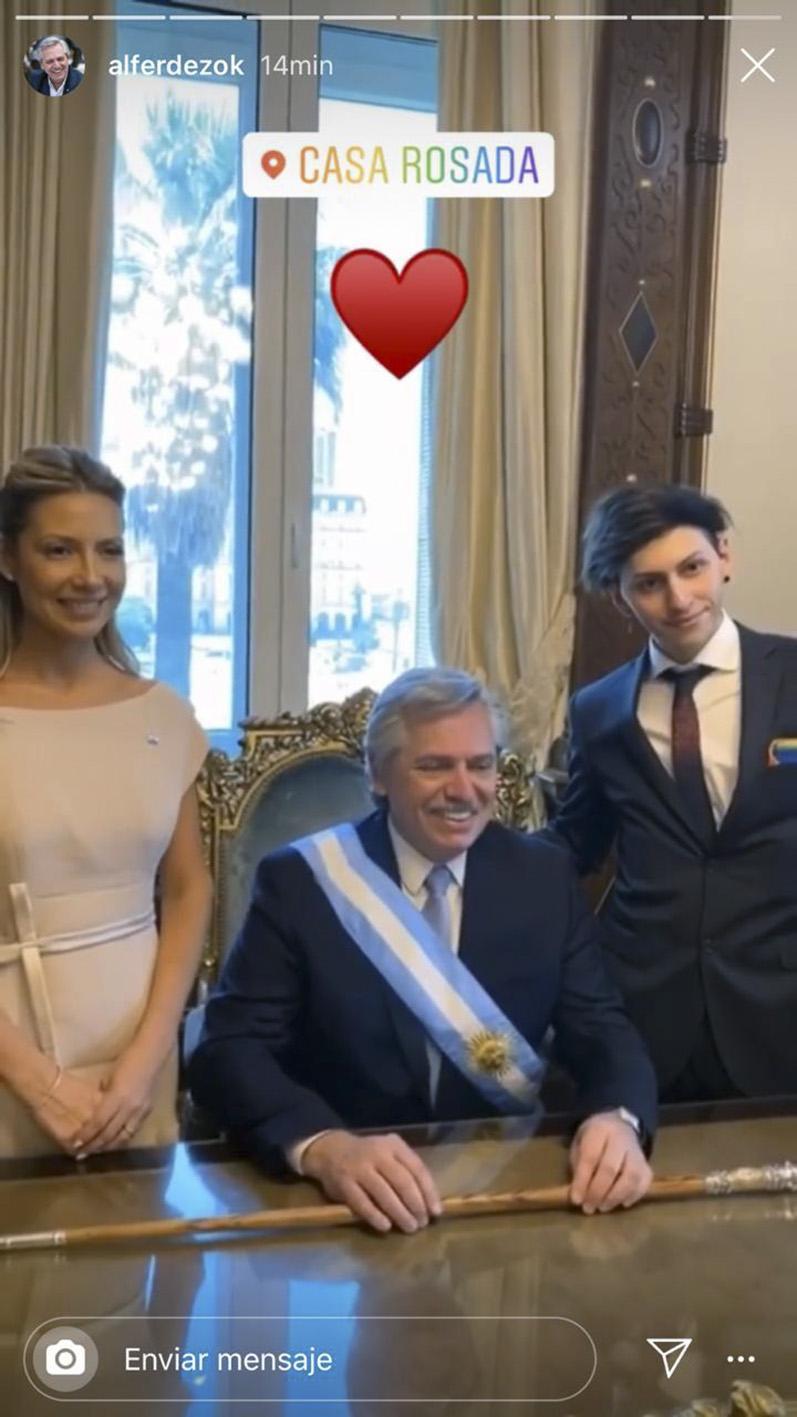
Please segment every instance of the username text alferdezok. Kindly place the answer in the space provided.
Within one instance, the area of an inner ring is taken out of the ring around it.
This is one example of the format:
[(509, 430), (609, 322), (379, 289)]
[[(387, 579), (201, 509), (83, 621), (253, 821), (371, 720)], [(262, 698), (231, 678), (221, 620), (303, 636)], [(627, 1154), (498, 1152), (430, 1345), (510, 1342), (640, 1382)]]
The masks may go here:
[(192, 76), (244, 76), (244, 61), (231, 53), (228, 58), (204, 59), (185, 57), (181, 54), (167, 58), (142, 58), (139, 53), (125, 54), (122, 59), (114, 59), (109, 62), (108, 71), (111, 76), (133, 75), (137, 74), (149, 76), (166, 74), (173, 77)]

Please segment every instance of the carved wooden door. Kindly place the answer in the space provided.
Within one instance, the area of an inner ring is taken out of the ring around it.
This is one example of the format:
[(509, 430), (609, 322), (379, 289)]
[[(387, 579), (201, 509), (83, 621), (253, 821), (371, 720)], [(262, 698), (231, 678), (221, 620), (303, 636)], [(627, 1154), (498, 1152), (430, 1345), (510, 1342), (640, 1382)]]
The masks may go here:
[[(627, 19), (603, 25), (599, 66), (591, 223), (584, 448), (580, 495), (580, 524), (599, 494), (628, 480), (701, 483), (706, 438), (712, 429), (707, 393), (718, 175), (726, 151), (720, 132), (727, 23)], [(606, 672), (637, 651), (643, 640), (637, 627), (599, 597), (579, 595), (572, 684), (574, 688)], [(656, 4), (656, 13), (678, 13), (677, 6)]]

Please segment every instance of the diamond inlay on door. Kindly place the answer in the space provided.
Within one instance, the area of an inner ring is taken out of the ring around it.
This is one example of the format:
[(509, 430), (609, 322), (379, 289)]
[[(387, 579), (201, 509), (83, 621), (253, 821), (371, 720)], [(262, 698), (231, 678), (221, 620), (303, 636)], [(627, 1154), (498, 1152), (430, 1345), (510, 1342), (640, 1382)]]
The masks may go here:
[(640, 292), (635, 299), (619, 330), (624, 347), (635, 372), (639, 373), (657, 340), (658, 334), (644, 295)]

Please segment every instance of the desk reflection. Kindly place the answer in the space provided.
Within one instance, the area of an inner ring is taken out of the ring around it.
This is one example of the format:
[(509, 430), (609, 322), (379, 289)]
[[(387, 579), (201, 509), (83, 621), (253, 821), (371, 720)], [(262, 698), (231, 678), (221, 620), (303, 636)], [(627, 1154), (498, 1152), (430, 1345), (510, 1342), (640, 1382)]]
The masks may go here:
[[(587, 1217), (574, 1213), (499, 1216), (437, 1224), (412, 1237), (329, 1230), (74, 1251), (8, 1254), (0, 1263), (0, 1321), (3, 1388), (16, 1383), (16, 1411), (53, 1411), (51, 1400), (33, 1395), (21, 1372), (21, 1344), (34, 1326), (61, 1315), (100, 1314), (92, 1333), (106, 1360), (75, 1411), (112, 1412), (114, 1398), (143, 1411), (150, 1400), (170, 1398), (164, 1413), (323, 1412), (328, 1417), (389, 1417), (425, 1411), (454, 1414), (559, 1412), (565, 1417), (636, 1417), (685, 1411), (697, 1396), (727, 1397), (734, 1376), (727, 1355), (756, 1356), (745, 1375), (793, 1400), (797, 1390), (795, 1268), (797, 1241), (794, 1197), (751, 1196), (648, 1205), (619, 1215)], [(315, 1201), (316, 1191), (305, 1182), (275, 1182), (220, 1144), (127, 1158), (125, 1170), (68, 1167), (0, 1181), (3, 1229), (17, 1231), (169, 1215), (219, 1214)], [(445, 1194), (556, 1184), (566, 1176), (566, 1135), (530, 1136), (527, 1125), (492, 1123), (411, 1134)], [(682, 1111), (661, 1132), (655, 1157), (659, 1172), (677, 1174), (785, 1159), (795, 1153), (795, 1106), (783, 1103), (775, 1115), (739, 1116), (739, 1106), (689, 1118)], [(333, 1327), (313, 1319), (320, 1314), (334, 1320), (335, 1369), (311, 1380), (301, 1373), (218, 1372), (142, 1374), (115, 1369), (110, 1355), (130, 1346), (138, 1349), (224, 1352), (241, 1348), (292, 1352), (311, 1342), (320, 1350)], [(586, 1390), (554, 1406), (532, 1406), (530, 1397), (576, 1394), (574, 1335), (510, 1319), (544, 1315), (566, 1318), (592, 1335), (598, 1367)], [(669, 1380), (646, 1338), (668, 1335), (692, 1338), (688, 1354)]]

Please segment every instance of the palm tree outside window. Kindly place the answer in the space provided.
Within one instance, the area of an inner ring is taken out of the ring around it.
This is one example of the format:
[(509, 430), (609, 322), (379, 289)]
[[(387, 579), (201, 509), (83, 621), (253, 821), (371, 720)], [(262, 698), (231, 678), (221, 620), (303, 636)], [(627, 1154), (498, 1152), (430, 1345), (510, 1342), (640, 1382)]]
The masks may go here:
[[(113, 269), (104, 408), (103, 455), (127, 485), (128, 592), (119, 612), (121, 626), (137, 653), (143, 669), (192, 699), (200, 720), (220, 746), (232, 746), (235, 724), (246, 712), (248, 508), (251, 388), (252, 204), (242, 197), (239, 174), (241, 135), (256, 126), (257, 26), (237, 23), (232, 48), (246, 56), (245, 77), (182, 78), (136, 74), (118, 76)], [(231, 26), (169, 25), (145, 19), (118, 23), (119, 50), (155, 58), (177, 53), (229, 55)], [(146, 5), (130, 6), (146, 17)]]

